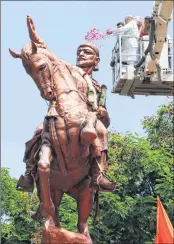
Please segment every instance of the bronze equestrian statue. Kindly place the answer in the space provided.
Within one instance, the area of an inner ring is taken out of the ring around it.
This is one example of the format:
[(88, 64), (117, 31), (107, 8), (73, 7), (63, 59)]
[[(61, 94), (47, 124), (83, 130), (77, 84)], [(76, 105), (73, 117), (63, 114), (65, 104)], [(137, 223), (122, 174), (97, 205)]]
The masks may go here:
[(24, 157), (24, 162), (26, 162), (26, 169), (25, 176), (20, 177), (17, 187), (24, 191), (33, 191), (35, 180), (40, 201), (40, 207), (34, 217), (36, 220), (40, 215), (47, 218), (44, 226), (54, 225), (60, 228), (60, 222), (58, 216), (58, 210), (63, 194), (66, 193), (76, 199), (78, 207), (78, 231), (88, 237), (91, 242), (88, 227), (87, 220), (92, 208), (94, 190), (105, 191), (113, 191), (115, 187), (115, 183), (108, 180), (104, 175), (104, 170), (107, 165), (108, 136), (107, 131), (110, 121), (105, 105), (106, 99), (106, 88), (104, 85), (100, 87), (96, 80), (92, 79), (92, 72), (98, 70), (99, 56), (99, 52), (95, 45), (88, 43), (83, 44), (78, 47), (77, 54), (77, 66), (73, 66), (55, 56), (42, 40), (39, 37), (35, 30), (34, 24), (31, 18), (27, 15), (27, 23), (31, 42), (24, 47), (20, 55), (9, 49), (11, 55), (15, 58), (20, 58), (26, 71), (32, 78), (40, 91), (42, 97), (50, 102), (48, 111), (43, 123), (36, 130), (32, 139), (26, 143), (26, 149)]

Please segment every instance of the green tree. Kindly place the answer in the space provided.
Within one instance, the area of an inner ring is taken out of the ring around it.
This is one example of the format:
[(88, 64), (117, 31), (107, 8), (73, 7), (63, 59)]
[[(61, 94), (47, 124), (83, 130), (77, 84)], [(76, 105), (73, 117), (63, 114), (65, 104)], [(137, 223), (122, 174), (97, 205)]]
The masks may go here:
[(39, 204), (35, 193), (32, 195), (22, 192), (15, 190), (17, 181), (16, 179), (10, 177), (8, 168), (2, 168), (1, 171), (1, 244), (26, 244), (30, 243), (31, 234), (38, 229), (40, 224), (32, 220), (30, 216), (31, 212), (36, 210), (36, 205)]
[(173, 102), (171, 102), (167, 105), (163, 105), (158, 109), (157, 113), (152, 116), (149, 116), (145, 117), (143, 122), (142, 123), (147, 135), (147, 138), (150, 144), (153, 148), (163, 148), (167, 151), (169, 151), (172, 155), (174, 152), (173, 136), (174, 130), (174, 125), (173, 127), (174, 121), (174, 115), (173, 117), (174, 111)]

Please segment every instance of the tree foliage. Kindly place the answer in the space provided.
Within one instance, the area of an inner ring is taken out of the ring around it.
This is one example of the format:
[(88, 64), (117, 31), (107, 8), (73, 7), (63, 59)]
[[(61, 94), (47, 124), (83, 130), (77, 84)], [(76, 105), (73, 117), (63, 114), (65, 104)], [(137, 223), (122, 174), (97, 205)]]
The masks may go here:
[[(106, 174), (117, 183), (117, 188), (114, 193), (100, 193), (100, 211), (99, 224), (93, 228), (92, 223), (92, 214), (89, 219), (90, 231), (95, 244), (128, 244), (150, 244), (154, 243), (156, 227), (156, 198), (158, 194), (172, 222), (174, 225), (174, 216), (173, 207), (174, 203), (173, 190), (173, 175), (174, 171), (173, 156), (173, 108), (171, 102), (168, 105), (162, 106), (158, 109), (157, 113), (149, 117), (145, 117), (142, 123), (146, 133), (146, 138), (142, 138), (137, 134), (125, 133), (127, 134), (120, 134), (112, 131), (109, 136), (109, 166)], [(29, 195), (15, 190), (16, 179), (10, 177), (7, 169), (2, 169), (2, 179), (1, 184), (2, 198), (1, 215), (3, 216), (2, 227), (2, 244), (17, 243), (25, 244), (30, 243), (31, 236), (39, 227), (41, 223), (34, 222), (30, 217), (30, 212), (35, 210), (38, 203), (36, 193)], [(77, 213), (76, 204), (73, 199), (65, 195), (62, 202), (60, 210), (60, 216), (63, 227), (76, 232), (77, 218)]]
[(10, 244), (16, 244), (20, 243), (22, 244), (26, 244), (30, 243), (31, 234), (38, 229), (39, 223), (33, 221), (30, 216), (33, 211), (36, 210), (36, 205), (38, 201), (35, 193), (32, 195), (22, 192), (16, 191), (16, 187), (17, 179), (11, 178), (9, 174), (9, 170), (4, 167), (1, 171), (1, 214), (1, 243)]
[(174, 115), (173, 117), (174, 111), (173, 102), (171, 102), (167, 105), (164, 105), (160, 107), (155, 115), (145, 117), (143, 123), (142, 123), (145, 130), (147, 134), (148, 140), (150, 144), (154, 149), (157, 148), (163, 148), (167, 151), (173, 154), (174, 152), (173, 136), (174, 130), (174, 126), (173, 128), (174, 122)]

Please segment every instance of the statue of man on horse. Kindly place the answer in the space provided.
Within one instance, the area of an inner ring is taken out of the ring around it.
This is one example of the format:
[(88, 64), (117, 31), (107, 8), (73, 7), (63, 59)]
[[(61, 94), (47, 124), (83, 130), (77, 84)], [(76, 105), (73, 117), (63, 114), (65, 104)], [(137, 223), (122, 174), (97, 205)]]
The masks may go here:
[(42, 97), (50, 102), (48, 112), (43, 123), (36, 130), (32, 139), (26, 143), (26, 149), (24, 157), (24, 161), (26, 164), (26, 171), (24, 176), (21, 176), (17, 184), (17, 189), (29, 192), (33, 192), (35, 180), (37, 186), (38, 194), (41, 204), (37, 212), (34, 216), (35, 220), (40, 216), (46, 217), (54, 223), (58, 228), (61, 224), (57, 218), (57, 206), (59, 206), (64, 192), (66, 192), (77, 200), (79, 211), (79, 215), (78, 230), (90, 238), (87, 225), (87, 219), (91, 211), (93, 194), (94, 190), (107, 191), (113, 191), (115, 187), (115, 183), (108, 180), (104, 175), (104, 171), (107, 166), (108, 135), (107, 131), (110, 121), (106, 107), (106, 86), (100, 86), (92, 76), (93, 71), (98, 71), (99, 57), (99, 52), (95, 45), (88, 43), (81, 44), (77, 50), (77, 57), (76, 66), (73, 66), (55, 56), (40, 38), (36, 32), (32, 19), (28, 15), (27, 22), (31, 43), (22, 48), (21, 55), (10, 50), (11, 55), (16, 58), (20, 58), (26, 71), (33, 79), (40, 91)]

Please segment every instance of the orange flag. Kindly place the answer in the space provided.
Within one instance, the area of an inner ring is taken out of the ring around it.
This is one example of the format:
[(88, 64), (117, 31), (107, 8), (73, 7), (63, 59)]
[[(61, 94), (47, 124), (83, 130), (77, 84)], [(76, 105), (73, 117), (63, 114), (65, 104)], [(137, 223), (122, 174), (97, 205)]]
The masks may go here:
[(174, 244), (174, 230), (167, 214), (158, 196), (157, 198), (157, 212), (156, 229), (156, 233), (155, 244)]

